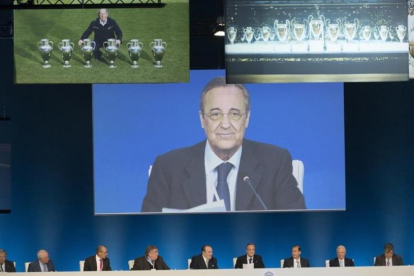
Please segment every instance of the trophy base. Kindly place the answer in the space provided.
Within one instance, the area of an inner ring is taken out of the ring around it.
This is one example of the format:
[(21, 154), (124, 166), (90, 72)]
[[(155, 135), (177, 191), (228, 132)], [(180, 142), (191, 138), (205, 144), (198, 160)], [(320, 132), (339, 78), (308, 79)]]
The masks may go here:
[(107, 67), (109, 68), (116, 68), (116, 65), (112, 64)]
[(69, 64), (64, 64), (63, 67), (66, 68), (70, 68), (72, 66)]
[(157, 64), (153, 66), (156, 68), (160, 68), (164, 67), (160, 64)]
[(140, 67), (136, 64), (134, 64), (130, 66), (132, 67), (130, 68), (138, 68)]
[(45, 64), (44, 63), (43, 68), (50, 68), (52, 66), (49, 64)]

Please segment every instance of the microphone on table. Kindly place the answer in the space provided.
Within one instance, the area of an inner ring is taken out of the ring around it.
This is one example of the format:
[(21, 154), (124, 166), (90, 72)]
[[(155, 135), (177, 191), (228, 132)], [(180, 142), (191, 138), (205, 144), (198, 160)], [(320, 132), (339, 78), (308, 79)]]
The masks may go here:
[(248, 176), (245, 176), (243, 179), (246, 184), (247, 182), (247, 184), (252, 190), (257, 199), (258, 199), (264, 210), (268, 210), (266, 206), (259, 195), (258, 195), (256, 191), (252, 185), (250, 180)]

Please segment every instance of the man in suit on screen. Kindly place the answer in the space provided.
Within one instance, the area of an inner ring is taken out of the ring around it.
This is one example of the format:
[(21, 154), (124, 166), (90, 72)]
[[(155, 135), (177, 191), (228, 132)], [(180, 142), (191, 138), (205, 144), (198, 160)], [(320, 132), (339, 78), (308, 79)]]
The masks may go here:
[(96, 254), (85, 259), (84, 267), (83, 271), (111, 271), (110, 261), (108, 257), (107, 259), (108, 252), (106, 247), (102, 245), (99, 245), (96, 250)]
[(28, 272), (52, 272), (56, 271), (54, 265), (53, 261), (49, 258), (49, 253), (45, 250), (39, 250), (37, 254), (37, 260), (34, 261), (29, 264), (28, 268)]
[(7, 255), (7, 253), (4, 249), (0, 249), (0, 272), (16, 272), (15, 267), (13, 261), (8, 260), (6, 259)]
[(355, 266), (353, 260), (345, 257), (346, 253), (346, 249), (343, 245), (339, 245), (336, 250), (337, 256), (337, 257), (329, 261), (329, 266), (332, 267), (344, 267)]
[(403, 262), (402, 257), (396, 254), (394, 254), (394, 246), (390, 243), (386, 243), (384, 247), (384, 254), (381, 255), (376, 257), (375, 262), (375, 266), (402, 266)]
[(213, 251), (212, 247), (208, 245), (205, 245), (202, 247), (202, 251), (200, 255), (196, 255), (192, 257), (190, 265), (190, 269), (218, 269), (217, 259), (213, 257)]
[(296, 245), (292, 247), (292, 253), (291, 251), (292, 257), (288, 258), (285, 259), (284, 262), (283, 268), (297, 268), (310, 267), (309, 260), (300, 256), (301, 254), (301, 247), (298, 245)]
[(159, 256), (158, 248), (154, 245), (150, 245), (146, 247), (146, 248), (144, 256), (135, 259), (134, 264), (131, 270), (170, 270), (170, 269), (161, 256)]
[(215, 193), (217, 191), (218, 198), (223, 200), (227, 211), (262, 210), (298, 210), (306, 208), (303, 196), (292, 173), (292, 160), (289, 152), (285, 149), (275, 146), (244, 139), (245, 131), (248, 126), (250, 117), (250, 96), (245, 86), (238, 84), (226, 84), (225, 78), (215, 78), (206, 85), (201, 94), (199, 117), (207, 138), (206, 140), (193, 146), (172, 151), (156, 158), (153, 166), (147, 189), (147, 193), (143, 201), (142, 212), (161, 212), (163, 208), (187, 209), (205, 204), (211, 204), (217, 200)]
[(241, 256), (237, 258), (235, 266), (236, 269), (240, 269), (243, 268), (243, 264), (253, 264), (254, 268), (265, 268), (265, 266), (260, 255), (256, 255), (255, 252), (255, 245), (251, 243), (248, 243), (246, 247), (246, 254)]

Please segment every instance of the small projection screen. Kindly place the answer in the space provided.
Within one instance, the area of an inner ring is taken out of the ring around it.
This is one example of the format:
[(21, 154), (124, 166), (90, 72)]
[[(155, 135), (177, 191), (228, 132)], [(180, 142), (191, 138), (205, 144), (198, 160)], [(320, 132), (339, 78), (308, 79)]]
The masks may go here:
[[(225, 72), (220, 70), (190, 72), (191, 83), (181, 84), (153, 84), (93, 85), (94, 202), (96, 214), (147, 214), (200, 212), (205, 213), (221, 212), (220, 200), (214, 200), (214, 188), (218, 184), (206, 176), (205, 163), (206, 137), (207, 129), (217, 135), (223, 135), (215, 130), (239, 130), (246, 114), (238, 121), (234, 113), (231, 120), (228, 110), (220, 109), (224, 113), (221, 120), (211, 121), (212, 111), (205, 109), (204, 123), (208, 122), (210, 127), (202, 128), (199, 110), (201, 90), (213, 78), (224, 76)], [(232, 176), (235, 181), (232, 192), (233, 212), (266, 212), (289, 211), (345, 210), (345, 174), (343, 84), (338, 83), (277, 84), (245, 85), (250, 94), (249, 124), (245, 131), (238, 174)], [(285, 201), (286, 208), (278, 203), (290, 197), (289, 192), (295, 193), (291, 200), (304, 199), (305, 206), (298, 208)], [(224, 99), (218, 102), (218, 108), (223, 104), (229, 104), (226, 108), (232, 108), (233, 102)], [(213, 146), (215, 136), (209, 133)], [(289, 180), (292, 185), (286, 186), (285, 180)], [(250, 176), (250, 184), (243, 179)], [(266, 208), (259, 201), (260, 197)]]
[(189, 5), (188, 0), (162, 0), (163, 6), (155, 8), (117, 8), (99, 9), (53, 9), (31, 10), (16, 10), (14, 14), (14, 36), (15, 82), (19, 84), (36, 83), (168, 83), (189, 81)]
[(409, 79), (408, 60), (409, 37), (413, 27), (407, 24), (407, 0), (391, 0), (387, 1), (373, 0), (366, 1), (350, 0), (266, 1), (226, 0), (226, 34), (225, 47), (227, 79), (229, 83), (264, 83), (287, 82), (324, 82), (403, 81)]

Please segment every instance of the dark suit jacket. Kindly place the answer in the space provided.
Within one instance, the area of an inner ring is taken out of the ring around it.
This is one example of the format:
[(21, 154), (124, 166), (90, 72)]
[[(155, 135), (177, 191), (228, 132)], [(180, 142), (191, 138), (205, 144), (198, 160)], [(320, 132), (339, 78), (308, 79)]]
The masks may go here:
[[(28, 272), (41, 272), (41, 269), (39, 264), (39, 260), (36, 260), (30, 263), (28, 268)], [(52, 260), (50, 258), (47, 264), (47, 267), (49, 272), (56, 271)]]
[[(402, 266), (403, 264), (403, 262), (402, 257), (396, 254), (393, 254), (392, 261), (392, 265), (395, 266)], [(377, 257), (376, 258), (375, 262), (375, 266), (386, 266), (386, 259), (384, 254)]]
[[(97, 271), (97, 266), (96, 255), (92, 256), (91, 256), (85, 259), (84, 267), (84, 271)], [(105, 258), (107, 259), (103, 259), (103, 271), (111, 271), (110, 261), (109, 258)]]
[(190, 269), (214, 269), (218, 269), (217, 260), (217, 259), (213, 257), (209, 260), (208, 264), (208, 268), (207, 267), (203, 257), (201, 253), (200, 255), (193, 256), (190, 265)]
[[(337, 267), (341, 266), (339, 264), (339, 260), (338, 258), (334, 258), (335, 259), (331, 259), (329, 262), (330, 267)], [(355, 266), (353, 260), (348, 258), (345, 258), (345, 267)]]
[(5, 267), (5, 272), (16, 272), (15, 267), (13, 261), (5, 260), (4, 269)]
[[(143, 256), (135, 259), (133, 267), (132, 266), (131, 270), (149, 270), (153, 269), (152, 265), (150, 264), (146, 258), (146, 256)], [(156, 270), (170, 270), (170, 269), (161, 256), (158, 256), (157, 261), (156, 259), (155, 264), (154, 266)]]
[[(262, 206), (248, 185), (242, 180), (247, 175), (250, 179), (251, 183), (269, 210), (305, 209), (304, 197), (298, 188), (297, 183), (292, 173), (292, 160), (288, 151), (276, 146), (260, 143), (244, 139), (240, 164), (237, 180), (236, 211), (247, 210), (263, 210)], [(163, 207), (181, 209), (186, 209), (198, 206), (206, 203), (206, 179), (204, 163), (205, 141), (190, 147), (176, 150), (160, 156), (155, 160), (149, 180), (146, 195), (143, 201), (142, 212), (161, 212)]]
[[(291, 257), (286, 259), (285, 258), (283, 268), (293, 268), (294, 266), (293, 257)], [(306, 267), (310, 267), (309, 260), (305, 258), (300, 257), (301, 268)]]
[[(254, 255), (253, 258), (254, 268), (265, 268), (265, 266), (260, 255)], [(248, 255), (245, 255), (238, 257), (235, 265), (236, 270), (238, 268), (243, 268), (243, 264), (247, 264), (248, 263), (247, 256)]]

